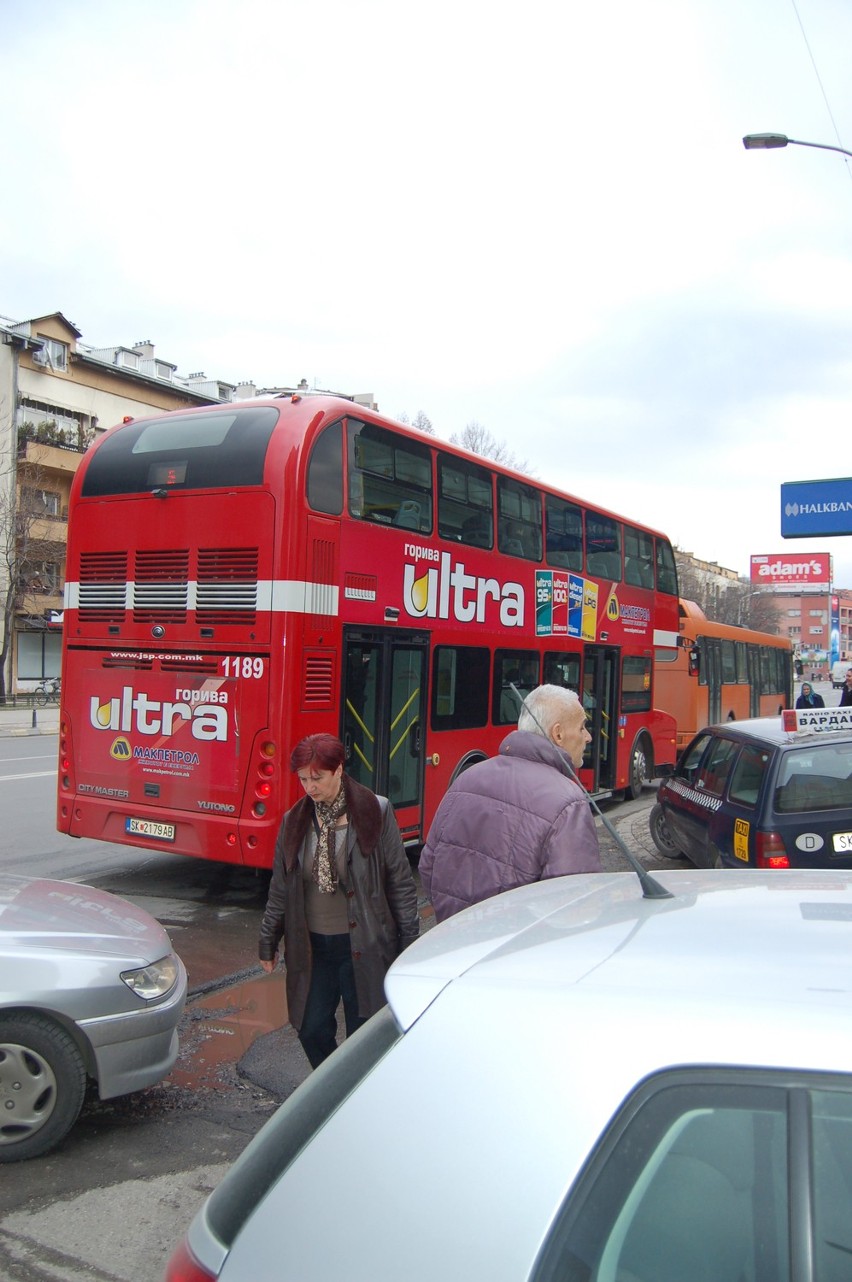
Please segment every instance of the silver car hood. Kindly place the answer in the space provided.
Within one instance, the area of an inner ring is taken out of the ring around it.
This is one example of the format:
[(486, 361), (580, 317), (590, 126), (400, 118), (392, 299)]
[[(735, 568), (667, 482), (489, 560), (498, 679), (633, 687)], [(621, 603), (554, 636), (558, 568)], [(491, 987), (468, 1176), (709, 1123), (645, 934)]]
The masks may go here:
[(105, 956), (120, 954), (124, 959), (138, 956), (143, 963), (157, 960), (171, 951), (171, 942), (165, 929), (143, 909), (98, 889), (72, 882), (15, 876), (0, 872), (0, 949), (14, 943), (16, 947), (39, 952), (69, 951)]

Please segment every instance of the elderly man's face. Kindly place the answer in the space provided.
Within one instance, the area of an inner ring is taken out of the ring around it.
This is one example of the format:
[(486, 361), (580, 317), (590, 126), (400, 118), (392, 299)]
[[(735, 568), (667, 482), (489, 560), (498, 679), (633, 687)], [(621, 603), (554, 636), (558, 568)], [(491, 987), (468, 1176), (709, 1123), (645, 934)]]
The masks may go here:
[(576, 769), (581, 766), (586, 744), (590, 742), (591, 736), (586, 725), (586, 713), (580, 702), (570, 707), (561, 719), (553, 727), (551, 737), (556, 744), (568, 753)]

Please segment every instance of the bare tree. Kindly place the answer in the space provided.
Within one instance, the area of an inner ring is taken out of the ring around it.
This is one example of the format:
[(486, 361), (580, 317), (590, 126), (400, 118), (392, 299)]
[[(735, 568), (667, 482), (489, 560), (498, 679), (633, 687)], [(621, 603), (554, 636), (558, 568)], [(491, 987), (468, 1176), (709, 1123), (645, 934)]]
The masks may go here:
[(430, 435), (434, 435), (435, 431), (431, 421), (422, 409), (418, 411), (412, 422), (412, 426), (417, 430)]
[(503, 466), (528, 475), (533, 475), (532, 470), (526, 460), (518, 460), (505, 441), (498, 441), (479, 421), (471, 420), (461, 432), (452, 434), (449, 439), (451, 443), (495, 462)]
[(780, 634), (779, 611), (772, 593), (754, 589), (748, 579), (743, 578), (721, 582), (719, 577), (704, 571), (679, 549), (674, 549), (681, 597), (695, 602), (703, 611), (709, 621), (745, 627), (775, 635)]
[(412, 421), (405, 410), (397, 415), (397, 420), (401, 423), (412, 427), (417, 430), (430, 435), (435, 435), (435, 430), (431, 421), (422, 409), (417, 411)]

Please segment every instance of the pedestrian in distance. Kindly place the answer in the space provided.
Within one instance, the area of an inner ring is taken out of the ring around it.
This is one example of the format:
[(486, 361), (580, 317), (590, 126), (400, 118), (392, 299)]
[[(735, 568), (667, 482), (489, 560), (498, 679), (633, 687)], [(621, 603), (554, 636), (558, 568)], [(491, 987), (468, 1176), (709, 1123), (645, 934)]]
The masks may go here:
[(347, 1037), (385, 1004), (384, 977), (393, 960), (420, 933), (416, 885), (390, 803), (344, 773), (344, 746), (331, 734), (313, 734), (296, 744), (289, 763), (306, 793), (283, 817), (276, 843), (268, 900), (260, 927), (259, 956), (263, 970), (272, 973), (282, 939), (289, 1018), (313, 1069), (336, 1049), (337, 1009), (342, 999)]
[(598, 839), (587, 796), (573, 773), (581, 765), (585, 746), (591, 740), (582, 703), (575, 692), (559, 686), (543, 684), (525, 696), (517, 726), (501, 743), (497, 756), (474, 765), (456, 778), (438, 807), (418, 864), (421, 881), (439, 922), (464, 908), (521, 885), (561, 875), (601, 871)]
[(810, 683), (806, 681), (802, 683), (801, 691), (795, 703), (795, 708), (824, 708), (825, 705), (823, 697), (815, 691)]
[(846, 673), (844, 685), (842, 689), (839, 703), (839, 707), (852, 706), (852, 668), (849, 668)]

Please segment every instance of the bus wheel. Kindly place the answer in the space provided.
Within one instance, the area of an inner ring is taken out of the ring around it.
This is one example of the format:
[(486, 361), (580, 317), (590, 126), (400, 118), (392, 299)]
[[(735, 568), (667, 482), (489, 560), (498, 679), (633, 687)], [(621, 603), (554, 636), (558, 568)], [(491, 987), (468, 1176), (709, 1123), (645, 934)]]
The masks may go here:
[(462, 774), (473, 766), (487, 759), (485, 755), (478, 751), (472, 751), (465, 756), (457, 765), (451, 777), (450, 783), (453, 783)]
[(666, 825), (662, 806), (658, 803), (652, 807), (649, 819), (649, 826), (652, 839), (659, 853), (667, 859), (674, 859), (681, 858), (682, 854), (673, 841)]
[(642, 735), (637, 738), (633, 746), (630, 762), (628, 787), (625, 791), (627, 796), (632, 799), (638, 799), (641, 795), (645, 784), (651, 780), (653, 768), (653, 754), (651, 746), (646, 736)]

